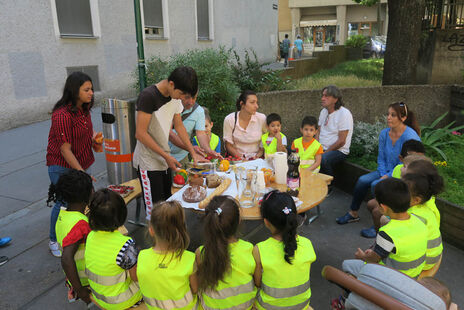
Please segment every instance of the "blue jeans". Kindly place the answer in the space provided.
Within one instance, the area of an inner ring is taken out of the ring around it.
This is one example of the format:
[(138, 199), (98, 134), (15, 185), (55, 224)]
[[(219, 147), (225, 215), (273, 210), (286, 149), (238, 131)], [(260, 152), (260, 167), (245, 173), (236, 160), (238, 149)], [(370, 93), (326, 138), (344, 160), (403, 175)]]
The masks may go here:
[[(57, 220), (61, 207), (65, 205), (65, 203), (59, 200), (57, 200), (51, 211), (49, 239), (54, 242), (57, 241), (55, 228)], [(61, 175), (65, 174), (71, 169), (64, 167), (56, 165), (51, 165), (53, 166), (48, 166), (48, 172), (50, 180), (52, 184), (56, 185)], [(90, 167), (85, 171), (90, 175)]]
[[(55, 228), (60, 209), (64, 204), (62, 201), (57, 200), (55, 204), (52, 208), (50, 222), (50, 230), (49, 235), (50, 241), (55, 242), (57, 241)], [(68, 168), (56, 165), (51, 165), (53, 166), (48, 166), (48, 172), (50, 180), (52, 184), (56, 185), (61, 175), (62, 175), (69, 171), (70, 169)]]
[(353, 194), (352, 202), (350, 207), (352, 211), (358, 211), (362, 202), (364, 199), (370, 186), (373, 193), (375, 186), (380, 180), (381, 176), (379, 172), (376, 170), (362, 176), (358, 179), (354, 189)]
[(336, 164), (345, 160), (347, 156), (343, 153), (337, 150), (332, 151), (326, 152), (322, 154), (321, 167), (320, 172), (329, 175), (334, 176), (334, 173), (333, 168)]

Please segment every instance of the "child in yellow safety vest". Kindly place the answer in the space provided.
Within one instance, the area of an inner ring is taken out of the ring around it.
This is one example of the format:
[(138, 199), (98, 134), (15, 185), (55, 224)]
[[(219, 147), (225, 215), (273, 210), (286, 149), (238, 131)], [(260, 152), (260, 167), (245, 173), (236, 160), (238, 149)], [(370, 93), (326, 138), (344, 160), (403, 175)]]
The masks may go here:
[(254, 248), (253, 252), (257, 265), (254, 277), (256, 286), (262, 287), (257, 296), (256, 308), (261, 309), (277, 309), (281, 307), (287, 309), (308, 309), (311, 295), (310, 282), (310, 272), (311, 264), (317, 259), (311, 241), (304, 237), (297, 235), (296, 231), (298, 226), (296, 205), (290, 195), (276, 190), (265, 195), (261, 207), (261, 212), (265, 225), (270, 231), (272, 236), (266, 240), (257, 244)]
[(153, 208), (150, 219), (149, 232), (154, 240), (153, 247), (140, 251), (138, 259), (137, 276), (139, 284), (145, 303), (149, 309), (196, 309), (197, 305), (197, 284), (196, 275), (195, 254), (185, 249), (188, 247), (189, 241), (185, 221), (185, 217), (183, 209), (179, 202), (175, 201), (167, 201), (159, 204)]
[[(404, 142), (399, 156), (399, 160), (403, 163), (397, 165), (392, 172), (392, 177), (399, 179), (401, 178), (401, 171), (404, 166), (404, 161), (415, 160), (413, 159), (419, 157), (417, 156), (425, 157), (425, 149), (422, 143), (417, 140), (412, 139)], [(373, 221), (373, 225), (369, 228), (365, 228), (361, 230), (361, 236), (368, 238), (375, 238), (380, 227), (385, 224), (388, 220), (383, 214), (381, 209), (378, 203), (375, 198), (367, 201), (367, 208), (370, 212), (372, 216)]]
[(358, 248), (355, 257), (369, 263), (378, 263), (386, 265), (399, 271), (413, 278), (418, 276), (424, 268), (426, 261), (427, 239), (428, 241), (427, 228), (421, 219), (413, 214), (409, 214), (408, 211), (410, 204), (410, 193), (407, 184), (401, 180), (394, 178), (388, 178), (379, 182), (375, 188), (375, 196), (381, 207), (385, 215), (389, 216), (391, 220), (385, 225), (381, 227), (377, 235), (375, 244), (373, 249), (369, 249), (364, 251)]
[(322, 159), (323, 149), (321, 145), (314, 137), (316, 135), (318, 127), (318, 122), (316, 118), (311, 116), (306, 116), (302, 121), (300, 131), (303, 136), (299, 138), (294, 140), (292, 144), (292, 150), (297, 150), (298, 154), (300, 158), (300, 168), (307, 168), (315, 173), (319, 172), (321, 160)]
[(253, 256), (253, 244), (237, 238), (240, 219), (239, 203), (230, 196), (215, 196), (205, 209), (204, 226), (204, 246), (199, 247), (196, 252), (196, 258), (198, 266), (198, 278), (201, 304), (204, 309), (252, 309), (257, 291), (253, 279), (256, 268), (256, 263)]
[[(214, 124), (212, 121), (207, 108), (203, 107), (205, 115), (205, 128), (206, 136), (207, 136), (209, 140), (209, 144), (211, 149), (220, 154), (221, 152), (221, 142), (219, 138), (216, 134), (212, 133), (212, 129)], [(193, 146), (199, 146), (200, 144), (197, 138), (197, 136), (194, 136), (192, 143)]]
[(263, 134), (261, 138), (260, 153), (264, 153), (265, 158), (277, 152), (287, 152), (287, 139), (285, 135), (281, 131), (281, 116), (275, 113), (271, 113), (266, 117), (267, 129), (267, 133)]
[(125, 223), (127, 215), (127, 209), (123, 198), (117, 193), (105, 188), (94, 193), (89, 206), (89, 224), (92, 231), (88, 234), (85, 253), (86, 271), (91, 291), (91, 296), (100, 308), (111, 310), (127, 309), (141, 302), (142, 296), (136, 281), (137, 258), (138, 252), (133, 239), (124, 235), (117, 229)]
[(81, 299), (88, 304), (91, 302), (90, 297), (90, 293), (88, 280), (85, 274), (85, 261), (84, 256), (86, 240), (90, 230), (87, 216), (85, 214), (85, 209), (89, 202), (93, 189), (92, 180), (90, 176), (85, 172), (72, 169), (60, 177), (55, 187), (52, 187), (52, 193), (49, 193), (67, 204), (67, 208), (60, 210), (56, 224), (56, 230), (57, 240), (63, 251), (61, 259), (61, 264), (66, 275), (68, 290), (68, 297), (69, 301), (77, 299)]
[(443, 249), (443, 248), (439, 224), (435, 215), (432, 210), (424, 204), (433, 196), (441, 192), (444, 186), (443, 178), (437, 173), (431, 173), (427, 171), (422, 173), (407, 173), (402, 176), (402, 180), (408, 184), (411, 195), (411, 206), (408, 211), (408, 213), (413, 214), (421, 218), (425, 222), (427, 229), (428, 239), (426, 257), (426, 263), (423, 270), (428, 270), (432, 268), (440, 261)]

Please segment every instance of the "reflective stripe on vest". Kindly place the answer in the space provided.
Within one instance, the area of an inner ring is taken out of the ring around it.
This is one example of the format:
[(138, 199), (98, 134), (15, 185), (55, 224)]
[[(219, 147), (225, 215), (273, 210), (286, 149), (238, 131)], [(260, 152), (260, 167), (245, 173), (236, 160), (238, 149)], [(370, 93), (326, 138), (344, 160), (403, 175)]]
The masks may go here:
[(398, 270), (411, 277), (417, 277), (424, 268), (427, 248), (427, 228), (423, 223), (424, 219), (420, 218), (414, 214), (411, 214), (408, 220), (392, 220), (386, 225), (380, 228), (380, 231), (384, 231), (392, 240), (396, 249), (396, 253), (389, 253), (388, 257), (382, 259), (381, 263)]
[[(230, 257), (230, 271), (224, 274), (223, 278), (219, 281), (215, 287), (205, 290), (201, 295), (201, 302), (204, 309), (212, 310), (213, 309), (248, 309), (253, 305), (256, 295), (257, 290), (254, 284), (253, 275), (256, 265), (253, 255), (253, 244), (240, 239), (235, 242), (229, 244), (228, 249)], [(203, 245), (200, 249), (200, 253), (204, 252)]]
[(439, 257), (443, 250), (442, 240), (438, 222), (437, 221), (436, 216), (432, 210), (424, 204), (420, 204), (411, 207), (408, 209), (408, 213), (413, 214), (420, 218), (426, 225), (427, 229), (427, 237), (428, 241), (426, 254), (427, 258), (431, 258), (430, 260), (426, 260), (425, 270), (431, 269), (435, 264), (428, 261), (434, 261), (434, 258)]
[[(268, 131), (267, 133), (263, 134), (261, 138), (261, 139), (265, 154), (273, 154), (277, 152), (277, 139), (273, 138), (270, 144), (268, 146), (267, 141), (269, 135)], [(285, 135), (281, 133), (280, 133), (282, 140), (285, 136)]]
[(290, 297), (301, 294), (307, 291), (310, 287), (310, 281), (308, 280), (307, 282), (297, 286), (288, 288), (276, 288), (270, 287), (266, 285), (263, 282), (262, 286), (262, 290), (268, 295), (275, 298), (285, 298)]
[[(115, 296), (107, 296), (97, 293), (91, 286), (90, 288), (92, 293), (97, 299), (109, 304), (120, 304), (125, 302), (129, 300), (133, 297), (138, 293), (139, 289), (136, 283), (132, 281), (127, 289), (127, 290)], [(137, 300), (136, 301), (137, 303), (141, 298)]]
[[(294, 141), (294, 145), (298, 150), (298, 154), (300, 158), (300, 161), (310, 160), (314, 160), (315, 158), (316, 153), (319, 149), (321, 145), (317, 140), (313, 139), (313, 141), (306, 150), (304, 149), (303, 142), (303, 138), (301, 137), (295, 140)], [(307, 168), (311, 166), (309, 165), (301, 165), (300, 164), (301, 168)], [(318, 168), (321, 166), (317, 167)]]
[(214, 290), (207, 290), (203, 293), (211, 298), (218, 299), (224, 299), (230, 297), (235, 296), (253, 291), (254, 287), (254, 282), (253, 280), (249, 282), (248, 283), (233, 287), (227, 287), (218, 291)]
[(435, 257), (426, 257), (426, 264), (434, 264), (438, 263), (442, 255), (441, 253), (440, 255), (439, 255)]
[[(154, 307), (165, 309), (176, 309), (186, 307), (194, 300), (194, 297), (191, 291), (188, 291), (187, 293), (182, 299), (178, 300), (159, 300), (154, 298), (150, 298), (145, 296), (143, 298), (144, 300), (149, 306)], [(196, 307), (196, 305), (194, 309), (198, 308)]]
[(387, 266), (393, 268), (397, 270), (406, 270), (413, 269), (418, 267), (425, 262), (426, 257), (425, 253), (424, 255), (412, 261), (406, 262), (402, 262), (394, 259), (390, 257), (385, 258), (381, 261)]
[[(74, 211), (60, 210), (60, 211), (56, 225), (56, 234), (58, 243), (62, 246), (62, 243), (64, 239), (78, 222), (82, 220), (88, 222), (87, 216), (78, 211)], [(75, 262), (77, 271), (80, 281), (83, 286), (88, 286), (89, 284), (85, 272), (85, 243), (80, 243), (74, 257)]]
[[(219, 143), (219, 138), (216, 134), (212, 133), (211, 135), (210, 142), (210, 149), (214, 151), (218, 145)], [(195, 137), (194, 135), (194, 139), (197, 145), (200, 146), (199, 142), (196, 135)]]
[(254, 303), (255, 301), (254, 299), (250, 299), (244, 303), (227, 308), (214, 308), (207, 306), (202, 300), (202, 304), (201, 305), (204, 310), (236, 310), (247, 309), (251, 307)]
[(278, 306), (272, 305), (263, 301), (261, 295), (258, 294), (257, 299), (259, 306), (260, 306), (267, 310), (298, 310), (305, 309), (309, 302), (309, 299), (308, 299), (303, 302), (296, 305), (290, 306)]
[(114, 285), (119, 283), (123, 283), (126, 281), (127, 277), (127, 273), (128, 272), (124, 271), (119, 274), (111, 276), (104, 276), (98, 275), (92, 272), (88, 269), (86, 269), (85, 272), (87, 275), (89, 280), (101, 285), (108, 286)]
[(89, 282), (91, 290), (96, 302), (101, 308), (108, 309), (125, 309), (130, 307), (139, 301), (142, 297), (137, 284), (130, 278), (128, 271), (123, 269), (117, 265), (116, 259), (119, 252), (123, 246), (130, 238), (121, 234), (118, 230), (110, 232), (102, 231), (91, 231), (87, 238), (85, 254), (86, 262), (86, 273), (89, 278)]

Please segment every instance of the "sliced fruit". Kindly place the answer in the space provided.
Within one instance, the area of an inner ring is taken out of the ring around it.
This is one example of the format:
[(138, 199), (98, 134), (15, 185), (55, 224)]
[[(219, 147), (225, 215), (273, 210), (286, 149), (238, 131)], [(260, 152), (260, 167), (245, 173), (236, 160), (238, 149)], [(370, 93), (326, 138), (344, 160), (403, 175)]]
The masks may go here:
[(230, 162), (229, 161), (224, 159), (220, 162), (219, 169), (224, 172), (229, 170), (230, 164)]

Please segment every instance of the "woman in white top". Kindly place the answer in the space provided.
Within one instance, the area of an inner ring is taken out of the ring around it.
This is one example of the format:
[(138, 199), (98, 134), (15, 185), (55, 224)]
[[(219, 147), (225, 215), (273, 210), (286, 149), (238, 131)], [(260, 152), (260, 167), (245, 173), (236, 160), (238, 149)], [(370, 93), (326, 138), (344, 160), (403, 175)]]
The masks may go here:
[(244, 90), (237, 100), (236, 105), (237, 110), (234, 113), (228, 114), (224, 120), (223, 136), (226, 150), (229, 155), (247, 159), (253, 159), (263, 156), (262, 151), (259, 146), (261, 141), (261, 137), (266, 129), (266, 117), (264, 114), (257, 112), (259, 107), (257, 97), (255, 92), (248, 90)]

